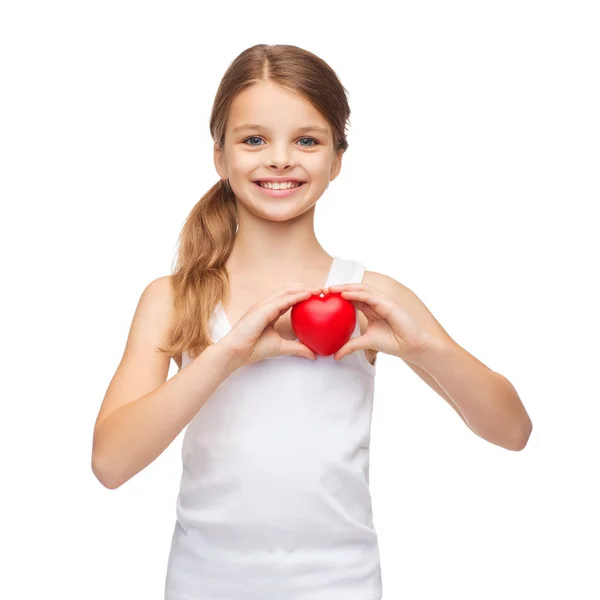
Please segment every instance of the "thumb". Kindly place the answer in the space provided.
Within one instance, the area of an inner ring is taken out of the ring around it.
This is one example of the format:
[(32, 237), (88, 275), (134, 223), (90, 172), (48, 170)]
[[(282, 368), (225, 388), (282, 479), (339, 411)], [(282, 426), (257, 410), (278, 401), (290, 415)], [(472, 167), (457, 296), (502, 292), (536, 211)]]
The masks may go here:
[(281, 354), (300, 356), (313, 360), (317, 359), (316, 358), (316, 354), (305, 345), (299, 341), (295, 341), (289, 340), (282, 338), (282, 342), (280, 348)]
[(357, 336), (359, 337), (352, 338), (345, 344), (336, 352), (334, 354), (334, 358), (336, 361), (341, 359), (347, 355), (357, 350), (362, 349), (366, 347), (364, 343), (364, 336)]

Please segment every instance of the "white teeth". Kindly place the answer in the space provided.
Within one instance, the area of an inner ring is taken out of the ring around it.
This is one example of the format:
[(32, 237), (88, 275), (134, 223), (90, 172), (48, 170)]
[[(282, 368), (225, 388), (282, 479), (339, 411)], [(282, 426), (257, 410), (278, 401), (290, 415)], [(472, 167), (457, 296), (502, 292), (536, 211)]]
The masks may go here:
[(298, 187), (300, 184), (300, 182), (257, 182), (260, 186), (268, 189), (272, 189), (276, 190), (281, 189), (288, 189)]

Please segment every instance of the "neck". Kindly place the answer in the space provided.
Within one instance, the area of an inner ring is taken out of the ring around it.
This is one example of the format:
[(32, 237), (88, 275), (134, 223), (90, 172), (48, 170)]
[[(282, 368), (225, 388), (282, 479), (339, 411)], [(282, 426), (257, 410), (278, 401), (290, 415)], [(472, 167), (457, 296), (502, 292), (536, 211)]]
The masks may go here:
[(314, 207), (297, 217), (283, 221), (270, 220), (257, 217), (243, 210), (238, 213), (239, 225), (232, 251), (227, 261), (227, 267), (230, 272), (259, 272), (266, 276), (287, 273), (292, 276), (316, 269), (330, 262), (331, 258), (325, 251), (316, 238), (313, 225), (314, 215)]

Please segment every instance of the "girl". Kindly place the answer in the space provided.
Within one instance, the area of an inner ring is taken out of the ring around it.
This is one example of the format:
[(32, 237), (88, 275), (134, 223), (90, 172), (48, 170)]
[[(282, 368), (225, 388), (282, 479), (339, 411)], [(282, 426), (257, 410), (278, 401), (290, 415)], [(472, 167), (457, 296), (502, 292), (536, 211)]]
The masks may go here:
[[(532, 424), (512, 385), (455, 343), (415, 294), (392, 278), (365, 269), (360, 261), (327, 255), (314, 234), (315, 205), (341, 170), (342, 157), (348, 146), (344, 130), (350, 113), (344, 89), (333, 70), (318, 56), (289, 45), (257, 45), (242, 52), (230, 65), (218, 89), (210, 121), (215, 166), (221, 180), (195, 205), (182, 231), (178, 264), (172, 276), (156, 279), (144, 290), (135, 314), (123, 358), (108, 389), (96, 422), (92, 466), (97, 478), (111, 490), (121, 485), (158, 457), (187, 425), (182, 448), (183, 469), (165, 585), (165, 600), (377, 600), (383, 597), (377, 536), (372, 518), (369, 484), (370, 432), (377, 352), (399, 357), (456, 410), (468, 427), (491, 442), (513, 450), (524, 448)], [(290, 322), (290, 307), (314, 295), (338, 293), (355, 305), (357, 320), (351, 338), (333, 356), (318, 356), (296, 337)], [(181, 370), (166, 382), (170, 357)]]

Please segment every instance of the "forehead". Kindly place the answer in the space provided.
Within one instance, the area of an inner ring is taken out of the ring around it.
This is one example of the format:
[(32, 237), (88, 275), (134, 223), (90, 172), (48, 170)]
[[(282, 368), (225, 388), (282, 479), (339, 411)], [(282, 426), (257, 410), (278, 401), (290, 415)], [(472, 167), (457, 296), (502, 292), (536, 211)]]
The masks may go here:
[(309, 102), (299, 94), (270, 82), (258, 82), (245, 89), (236, 96), (230, 108), (227, 129), (232, 129), (245, 123), (259, 124), (269, 129), (293, 129), (308, 125), (317, 125), (324, 128), (330, 133), (330, 128), (327, 121), (319, 111)]

